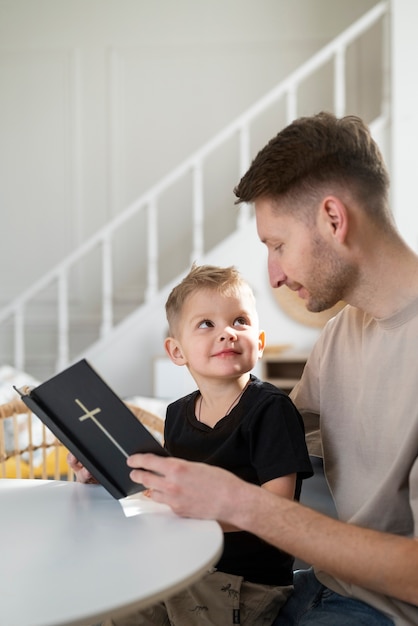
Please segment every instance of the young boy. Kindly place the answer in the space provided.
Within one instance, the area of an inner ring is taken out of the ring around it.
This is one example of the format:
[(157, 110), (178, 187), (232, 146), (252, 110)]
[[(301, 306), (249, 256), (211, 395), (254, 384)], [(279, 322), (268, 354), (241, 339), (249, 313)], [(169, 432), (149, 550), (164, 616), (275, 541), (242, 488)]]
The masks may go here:
[[(291, 499), (299, 497), (301, 479), (311, 475), (312, 471), (305, 443), (303, 425), (298, 412), (286, 394), (269, 383), (262, 382), (250, 373), (263, 352), (265, 341), (264, 331), (260, 331), (254, 296), (250, 287), (233, 267), (194, 266), (188, 274), (172, 291), (165, 305), (170, 334), (165, 341), (165, 349), (174, 364), (188, 368), (196, 383), (198, 390), (174, 402), (168, 407), (165, 425), (165, 445), (171, 455), (224, 467), (249, 482)], [(209, 572), (201, 581), (163, 603), (123, 619), (106, 623), (126, 626), (156, 624), (181, 626), (207, 623), (213, 626), (271, 624), (280, 607), (291, 593), (293, 557), (272, 547), (252, 534), (230, 527), (224, 527), (224, 551), (215, 571)]]

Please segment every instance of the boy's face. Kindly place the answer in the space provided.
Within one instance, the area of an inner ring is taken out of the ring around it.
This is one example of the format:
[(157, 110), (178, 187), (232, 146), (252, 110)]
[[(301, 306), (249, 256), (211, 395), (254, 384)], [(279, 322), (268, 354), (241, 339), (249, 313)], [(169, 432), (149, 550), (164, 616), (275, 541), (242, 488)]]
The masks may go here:
[(223, 295), (214, 290), (209, 289), (198, 291), (186, 299), (178, 323), (178, 332), (175, 338), (166, 341), (166, 349), (174, 363), (188, 366), (193, 377), (234, 378), (251, 371), (262, 354), (264, 346), (264, 333), (259, 330), (258, 319), (253, 298), (245, 289), (233, 295)]

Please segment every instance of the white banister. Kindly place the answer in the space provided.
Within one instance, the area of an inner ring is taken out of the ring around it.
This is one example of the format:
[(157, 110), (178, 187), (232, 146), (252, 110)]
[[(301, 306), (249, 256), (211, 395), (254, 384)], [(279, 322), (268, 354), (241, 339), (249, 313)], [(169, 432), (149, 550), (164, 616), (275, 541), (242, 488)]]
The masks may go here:
[[(114, 324), (113, 245), (114, 237), (119, 228), (141, 212), (146, 211), (146, 227), (147, 241), (145, 302), (149, 301), (157, 294), (159, 287), (159, 260), (158, 201), (162, 194), (180, 180), (188, 178), (192, 172), (193, 221), (192, 225), (191, 260), (200, 259), (204, 253), (204, 231), (205, 217), (204, 194), (204, 166), (206, 158), (231, 139), (238, 139), (239, 144), (237, 157), (240, 175), (244, 174), (251, 162), (251, 123), (271, 107), (285, 98), (287, 124), (298, 116), (298, 98), (299, 86), (327, 63), (333, 61), (333, 79), (334, 111), (338, 117), (344, 115), (346, 110), (346, 52), (349, 45), (383, 18), (383, 49), (382, 54), (383, 92), (380, 115), (374, 127), (384, 128), (389, 118), (388, 75), (388, 25), (389, 1), (383, 0), (319, 51), (204, 145), (169, 173), (71, 254), (65, 260), (34, 284), (0, 312), (0, 324), (12, 319), (14, 323), (14, 360), (16, 368), (23, 369), (25, 362), (25, 306), (51, 283), (57, 283), (58, 303), (58, 350), (56, 362), (57, 369), (61, 369), (69, 362), (69, 270), (95, 248), (101, 247), (101, 272), (102, 288), (100, 337), (105, 337), (111, 330)], [(238, 228), (245, 224), (251, 216), (251, 206), (242, 203), (237, 224)]]
[(388, 10), (388, 2), (384, 0), (379, 3), (332, 41), (312, 56), (308, 61), (303, 64), (244, 113), (236, 120), (235, 125), (240, 126), (247, 121), (250, 121), (256, 117), (277, 101), (293, 86), (297, 86), (302, 82), (313, 74), (324, 65), (331, 60), (335, 53), (341, 46), (346, 47), (376, 23)]

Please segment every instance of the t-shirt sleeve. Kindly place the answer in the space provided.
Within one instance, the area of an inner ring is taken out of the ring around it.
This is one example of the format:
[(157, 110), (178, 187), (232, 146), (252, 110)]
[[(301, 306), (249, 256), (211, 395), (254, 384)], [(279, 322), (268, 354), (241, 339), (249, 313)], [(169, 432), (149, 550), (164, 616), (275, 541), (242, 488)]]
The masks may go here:
[(256, 470), (261, 484), (282, 476), (295, 473), (301, 478), (306, 478), (312, 475), (312, 469), (306, 444), (302, 418), (291, 400), (285, 394), (272, 394), (259, 409), (257, 413), (256, 424), (252, 425), (250, 438), (251, 458), (253, 466)]
[(309, 452), (314, 456), (323, 457), (320, 430), (319, 389), (319, 356), (320, 350), (318, 342), (311, 353), (306, 364), (301, 378), (290, 393), (290, 397), (296, 406), (302, 417), (305, 429), (305, 437)]

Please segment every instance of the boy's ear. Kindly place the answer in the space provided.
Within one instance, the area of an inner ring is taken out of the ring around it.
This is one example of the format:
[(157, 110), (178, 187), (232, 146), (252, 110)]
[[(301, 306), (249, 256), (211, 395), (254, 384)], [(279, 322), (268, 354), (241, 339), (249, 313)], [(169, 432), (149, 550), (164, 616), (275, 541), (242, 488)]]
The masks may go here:
[(259, 334), (258, 346), (259, 352), (259, 357), (261, 358), (262, 355), (265, 347), (265, 332), (261, 330)]
[(164, 342), (164, 346), (167, 353), (169, 357), (173, 363), (180, 366), (186, 364), (186, 360), (182, 353), (181, 347), (177, 340), (172, 337), (167, 337)]

